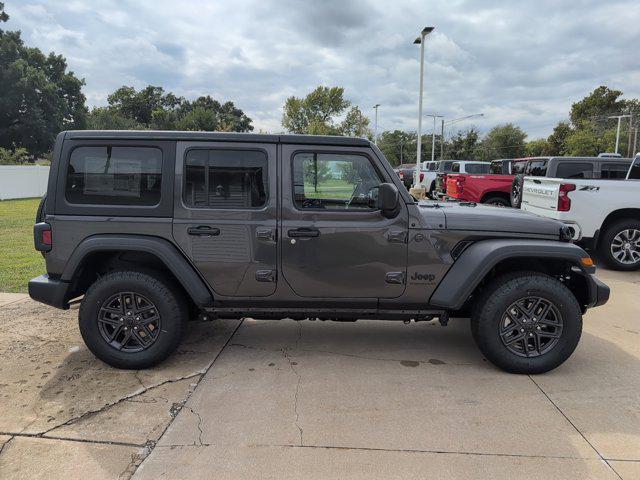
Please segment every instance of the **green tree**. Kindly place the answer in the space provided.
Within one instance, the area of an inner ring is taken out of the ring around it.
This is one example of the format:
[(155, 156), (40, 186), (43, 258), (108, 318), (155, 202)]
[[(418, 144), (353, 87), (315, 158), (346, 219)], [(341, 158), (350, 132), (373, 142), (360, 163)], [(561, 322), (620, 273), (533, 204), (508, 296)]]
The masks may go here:
[(525, 152), (525, 140), (527, 135), (521, 128), (509, 123), (502, 125), (498, 125), (489, 131), (476, 150), (476, 155), (477, 159), (487, 161), (502, 158), (515, 158), (522, 157)]
[[(74, 72), (68, 72), (65, 57), (52, 53), (46, 55), (38, 49), (25, 46), (18, 31), (5, 31), (0, 28), (0, 146), (10, 149), (24, 147), (33, 155), (45, 153), (51, 149), (56, 135), (63, 129), (85, 128), (87, 110), (85, 104), (85, 97), (81, 91), (84, 81), (75, 77)], [(0, 3), (0, 18), (3, 23), (10, 17), (4, 12), (4, 6)]]
[(476, 152), (478, 148), (480, 135), (478, 130), (472, 127), (464, 131), (458, 131), (449, 141), (445, 143), (444, 155), (446, 159), (469, 160), (476, 160)]
[(134, 119), (125, 116), (117, 110), (106, 107), (94, 107), (89, 113), (87, 119), (87, 128), (94, 130), (131, 130), (144, 128)]
[[(615, 129), (610, 129), (603, 132), (592, 123), (584, 122), (581, 128), (573, 130), (566, 139), (566, 155), (575, 156), (596, 156), (600, 153), (607, 152), (613, 152), (615, 148), (615, 141), (616, 133)], [(620, 145), (619, 151), (626, 152), (626, 142)]]
[[(344, 89), (340, 87), (329, 87), (319, 86), (304, 98), (290, 97), (285, 101), (282, 125), (289, 132), (299, 134), (338, 135), (351, 135), (371, 138), (369, 127), (370, 120), (355, 106), (346, 111), (352, 104), (344, 98)], [(338, 117), (345, 115), (343, 120), (339, 122)]]
[(549, 146), (547, 140), (543, 138), (526, 142), (525, 147), (525, 155), (528, 157), (535, 157), (539, 156), (548, 155)]
[(579, 128), (583, 122), (597, 122), (597, 124), (604, 124), (607, 120), (607, 116), (616, 115), (627, 110), (628, 106), (626, 101), (620, 98), (623, 92), (618, 90), (613, 90), (605, 86), (600, 86), (580, 101), (573, 104), (570, 113), (570, 118), (573, 126)]
[(567, 150), (566, 143), (567, 137), (572, 133), (572, 129), (568, 122), (561, 121), (557, 124), (552, 133), (547, 139), (547, 149), (546, 154), (556, 156), (565, 154)]
[(383, 153), (392, 166), (396, 166), (405, 163), (416, 162), (416, 150), (417, 146), (416, 141), (418, 135), (414, 132), (406, 132), (399, 130), (393, 131), (385, 131), (380, 134), (378, 138), (377, 144), (379, 148)]
[(9, 17), (4, 10), (4, 3), (2, 2), (0, 2), (0, 22), (4, 22), (8, 21)]
[(123, 116), (134, 120), (139, 124), (147, 126), (151, 123), (153, 112), (156, 110), (170, 110), (179, 106), (183, 100), (172, 93), (166, 93), (162, 87), (149, 85), (138, 92), (134, 87), (128, 86), (122, 86), (108, 96), (107, 100), (110, 107), (118, 112)]

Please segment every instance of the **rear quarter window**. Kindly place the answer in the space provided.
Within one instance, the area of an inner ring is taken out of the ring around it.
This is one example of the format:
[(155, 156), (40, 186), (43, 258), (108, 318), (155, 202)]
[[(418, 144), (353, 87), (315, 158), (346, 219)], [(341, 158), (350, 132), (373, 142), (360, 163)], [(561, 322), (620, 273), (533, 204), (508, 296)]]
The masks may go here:
[(72, 204), (101, 205), (153, 206), (160, 202), (162, 177), (162, 149), (153, 147), (105, 146), (82, 146), (74, 149), (71, 153), (66, 177), (65, 194), (67, 201)]
[(593, 178), (593, 164), (586, 162), (558, 162), (557, 168), (555, 176), (558, 178), (570, 179), (589, 178)]

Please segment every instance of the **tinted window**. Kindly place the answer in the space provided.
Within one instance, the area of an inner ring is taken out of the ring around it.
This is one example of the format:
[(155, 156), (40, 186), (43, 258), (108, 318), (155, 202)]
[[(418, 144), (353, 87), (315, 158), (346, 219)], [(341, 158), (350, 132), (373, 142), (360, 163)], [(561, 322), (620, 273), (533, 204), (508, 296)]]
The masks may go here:
[(478, 174), (489, 173), (490, 168), (490, 164), (488, 163), (484, 163), (486, 164), (467, 164), (465, 165), (465, 169), (466, 173), (474, 174)]
[(531, 161), (529, 166), (527, 169), (527, 174), (533, 176), (546, 176), (547, 162), (545, 159), (544, 161)]
[(626, 163), (607, 163), (601, 165), (601, 179), (625, 179), (628, 172), (630, 164)]
[(380, 184), (381, 180), (376, 170), (367, 157), (361, 155), (314, 153), (297, 153), (293, 159), (293, 178), (294, 200), (296, 207), (303, 209), (324, 209), (337, 210), (374, 209), (369, 204), (369, 192)]
[(258, 208), (263, 207), (267, 200), (267, 155), (262, 151), (247, 150), (193, 149), (187, 152), (185, 160), (185, 173), (184, 200), (187, 206), (222, 209), (229, 208), (235, 209)]
[(497, 162), (491, 162), (490, 167), (490, 173), (493, 174), (502, 174), (502, 163), (504, 163), (499, 161)]
[(442, 161), (439, 166), (438, 171), (440, 172), (444, 172), (446, 173), (451, 172), (451, 169), (453, 162), (449, 161)]
[(640, 158), (636, 158), (629, 172), (629, 179), (640, 180)]
[(81, 204), (149, 206), (156, 205), (160, 202), (162, 154), (159, 148), (144, 147), (88, 146), (75, 148), (71, 153), (66, 183), (66, 198), (70, 203)]
[(460, 164), (458, 163), (453, 163), (453, 164), (451, 168), (451, 172), (454, 173), (459, 173), (460, 171)]
[(568, 179), (573, 178), (593, 178), (593, 164), (589, 163), (567, 162), (560, 162), (557, 166), (555, 177)]
[(513, 162), (511, 166), (511, 174), (516, 175), (524, 173), (526, 165), (526, 161), (521, 161), (519, 162)]

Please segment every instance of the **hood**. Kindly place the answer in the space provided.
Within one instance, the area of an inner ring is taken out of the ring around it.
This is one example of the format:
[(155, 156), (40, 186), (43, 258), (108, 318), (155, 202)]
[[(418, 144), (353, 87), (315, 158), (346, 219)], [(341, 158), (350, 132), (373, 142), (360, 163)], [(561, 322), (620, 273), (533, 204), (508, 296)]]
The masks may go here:
[[(564, 225), (559, 221), (539, 216), (519, 209), (509, 208), (503, 208), (468, 202), (443, 202), (437, 204), (445, 216), (447, 230), (479, 231), (530, 234), (537, 236), (552, 236), (557, 240), (560, 236), (560, 230)], [(419, 202), (420, 210), (433, 209), (435, 202)]]

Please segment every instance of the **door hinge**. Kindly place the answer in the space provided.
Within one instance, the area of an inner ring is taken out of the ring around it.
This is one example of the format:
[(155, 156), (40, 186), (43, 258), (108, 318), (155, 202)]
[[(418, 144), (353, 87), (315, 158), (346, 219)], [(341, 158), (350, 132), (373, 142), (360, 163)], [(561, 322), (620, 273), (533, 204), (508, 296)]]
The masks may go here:
[(385, 279), (386, 283), (395, 284), (404, 284), (405, 282), (405, 273), (403, 272), (388, 272)]
[(277, 277), (277, 273), (276, 270), (257, 270), (255, 274), (255, 277), (256, 281), (261, 282), (276, 282)]
[(388, 241), (392, 243), (406, 243), (407, 234), (407, 230), (396, 230), (392, 231), (389, 231), (387, 235)]

